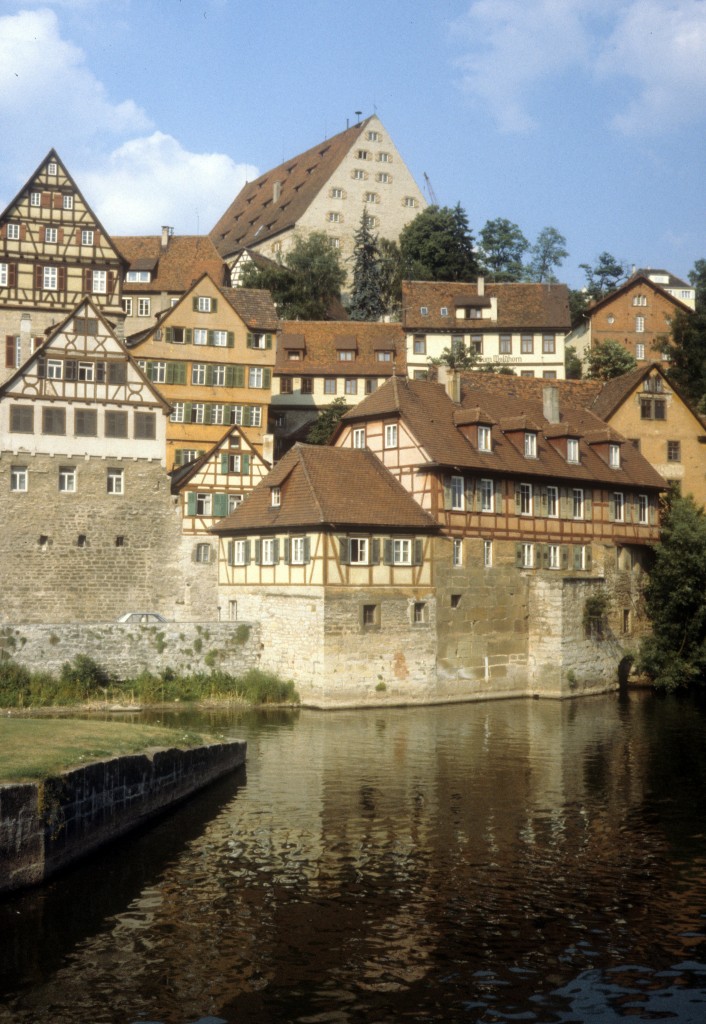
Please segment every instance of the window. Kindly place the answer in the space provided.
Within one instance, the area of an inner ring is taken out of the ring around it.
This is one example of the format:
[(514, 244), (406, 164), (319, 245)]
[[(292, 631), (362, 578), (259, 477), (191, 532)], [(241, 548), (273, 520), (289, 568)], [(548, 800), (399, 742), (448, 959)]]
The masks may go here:
[(371, 229), (376, 227), (379, 223), (377, 218), (373, 216), (364, 216), (364, 222), (366, 227)]
[(635, 316), (635, 331), (638, 333), (643, 333), (645, 329), (645, 320), (644, 316)]
[(577, 570), (584, 570), (589, 568), (589, 548), (584, 545), (575, 545), (573, 549), (573, 568)]
[(222, 404), (212, 404), (210, 411), (210, 422), (214, 425), (222, 425), (226, 423), (225, 412), (226, 407)]
[(212, 299), (208, 296), (197, 296), (195, 303), (195, 310), (199, 312), (205, 312), (210, 313), (212, 310)]
[(139, 297), (138, 302), (137, 313), (138, 317), (146, 317), (150, 315), (151, 307), (151, 302), (150, 298)]
[(47, 166), (47, 175), (57, 175), (58, 171), (58, 167), (56, 161), (50, 161)]
[(97, 411), (93, 409), (75, 409), (74, 414), (74, 433), (76, 436), (97, 437)]
[(346, 395), (356, 395), (358, 390), (358, 382), (357, 378), (345, 378), (344, 385), (344, 391)]
[(193, 364), (192, 367), (191, 381), (192, 385), (204, 385), (206, 381), (206, 369), (205, 364)]
[(46, 290), (57, 290), (58, 286), (58, 275), (57, 268), (52, 266), (46, 266), (42, 268), (42, 287)]
[(349, 557), (348, 560), (351, 565), (368, 565), (370, 561), (369, 555), (370, 547), (369, 539), (364, 537), (351, 537), (348, 544)]
[(638, 497), (638, 522), (643, 525), (649, 524), (649, 503), (648, 496), (641, 493)]
[(413, 624), (421, 624), (427, 622), (427, 607), (425, 602), (414, 602), (412, 609), (412, 620)]
[(390, 183), (392, 179), (390, 174), (386, 172), (379, 172), (376, 176), (376, 180), (380, 183)]
[(62, 198), (62, 208), (65, 210), (72, 210), (74, 205), (74, 199), (73, 195), (68, 194), (64, 194)]
[(393, 354), (390, 350), (378, 350), (376, 354), (377, 360), (383, 362), (391, 362)]
[(47, 379), (58, 380), (62, 379), (63, 373), (63, 363), (61, 360), (53, 359), (47, 359), (45, 373)]
[(295, 565), (302, 565), (308, 563), (307, 552), (307, 538), (303, 536), (299, 536), (290, 538), (290, 564)]
[(491, 428), (486, 425), (478, 425), (478, 450), (488, 452), (492, 449), (491, 440)]
[(388, 449), (397, 447), (398, 437), (397, 424), (386, 424), (384, 430), (384, 447)]
[(379, 198), (377, 193), (368, 191), (365, 195), (364, 201), (368, 203), (374, 203), (378, 202)]
[[(472, 334), (470, 341), (470, 351), (476, 355), (483, 355), (483, 336), (478, 334)], [(462, 339), (459, 351), (462, 351), (463, 345)]]
[(344, 194), (342, 188), (337, 187), (333, 187), (330, 191), (330, 196), (333, 198), (342, 199)]
[(625, 496), (622, 491), (615, 491), (613, 494), (613, 518), (617, 524), (625, 522)]
[(546, 355), (550, 355), (551, 353), (556, 352), (556, 336), (553, 334), (542, 334), (542, 352)]
[(379, 615), (379, 606), (374, 604), (364, 604), (362, 607), (361, 618), (363, 628), (364, 627), (373, 627), (378, 625)]
[(6, 227), (6, 236), (8, 240), (20, 240), (20, 225), (16, 223), (8, 223)]
[(227, 495), (227, 513), (229, 514), (234, 511), (243, 500), (244, 496), (242, 493), (232, 493)]
[(77, 368), (77, 380), (85, 382), (93, 382), (95, 374), (95, 364), (91, 362), (87, 362), (79, 361)]
[(205, 410), (206, 408), (205, 403), (192, 403), (191, 408), (191, 412), (190, 423), (202, 424), (205, 423)]
[(60, 467), (59, 472), (59, 478), (58, 487), (60, 492), (67, 493), (75, 493), (77, 489), (77, 476), (76, 469), (72, 467)]
[(644, 295), (636, 295), (633, 297), (632, 304), (635, 306), (647, 306), (647, 297)]
[(412, 543), (410, 539), (394, 539), (392, 543), (392, 560), (394, 565), (411, 565)]
[(352, 432), (352, 448), (366, 448), (366, 432), (365, 428), (354, 428)]
[(636, 343), (636, 360), (644, 360), (645, 356), (645, 345), (642, 343)]
[[(11, 368), (18, 367), (21, 363), (21, 336), (8, 335), (6, 339), (6, 367)], [(0, 264), (0, 286), (2, 283), (2, 264)]]
[(521, 334), (521, 354), (533, 354), (534, 350), (534, 338), (532, 334)]
[(377, 161), (384, 163), (390, 163), (392, 158), (388, 152), (379, 152), (377, 155)]
[(524, 436), (524, 455), (528, 458), (537, 458), (537, 436), (535, 432), (527, 431)]
[[(264, 350), (268, 347), (267, 343), (268, 335), (262, 332), (257, 332), (255, 333), (248, 333), (247, 346), (252, 349)], [(270, 337), (270, 346), (271, 344), (271, 334)]]
[(271, 486), (271, 507), (280, 507), (281, 503), (281, 488), (278, 486)]
[[(81, 231), (81, 244), (91, 246), (94, 244), (94, 231), (90, 229), (85, 229)], [(130, 281), (131, 277), (129, 271), (127, 275), (127, 280)]]
[(335, 395), (337, 392), (337, 382), (336, 378), (324, 378), (324, 394), (331, 395)]
[(30, 194), (30, 205), (33, 207), (39, 207), (41, 204), (41, 193), (37, 191), (32, 191)]
[(16, 433), (33, 433), (34, 429), (34, 408), (29, 405), (14, 405), (10, 407), (10, 431)]
[(609, 466), (612, 468), (620, 468), (620, 446), (617, 444), (609, 444)]
[(212, 333), (214, 347), (228, 347), (228, 332), (224, 330), (214, 330)]
[(352, 177), (356, 180), (363, 180), (367, 177), (366, 172), (361, 169), (354, 169), (352, 173)]
[(106, 294), (107, 290), (107, 272), (103, 270), (94, 270), (92, 273), (92, 292), (98, 294)]
[(453, 566), (458, 567), (463, 564), (463, 540), (460, 538), (453, 538), (452, 545), (452, 562)]
[(579, 463), (579, 441), (575, 438), (567, 438), (567, 461), (571, 463)]
[(280, 385), (280, 394), (293, 394), (293, 378), (290, 376), (281, 376), (279, 381)]
[(261, 543), (261, 555), (260, 564), (265, 565), (274, 565), (278, 559), (277, 543), (275, 538), (264, 538)]
[(128, 425), (127, 420), (127, 412), (108, 410), (105, 413), (105, 436), (112, 438), (125, 438), (128, 436), (127, 429)]
[(170, 416), (170, 422), (180, 423), (184, 421), (184, 402), (175, 402)]
[(11, 465), (10, 484), (10, 488), (12, 492), (27, 492), (28, 488), (28, 468), (25, 466)]
[(413, 340), (413, 353), (416, 355), (426, 355), (426, 336), (415, 336)]
[(463, 511), (465, 508), (465, 495), (464, 480), (462, 476), (452, 476), (450, 482), (451, 510)]
[(65, 422), (66, 416), (66, 410), (62, 407), (57, 407), (50, 406), (42, 408), (42, 433), (46, 435), (66, 435), (66, 430)]
[(355, 361), (355, 350), (343, 349), (338, 350), (338, 361)]
[(356, 159), (366, 160), (370, 158), (369, 150), (364, 149), (359, 149), (356, 153)]
[(211, 545), (207, 543), (198, 543), (195, 548), (194, 559), (197, 563), (206, 564), (211, 562)]
[(551, 518), (557, 518), (559, 513), (559, 494), (558, 487), (554, 485), (547, 485), (547, 516)]
[(232, 541), (232, 547), (229, 545), (230, 564), (237, 565), (243, 565), (248, 564), (250, 560), (249, 543), (248, 541), (241, 539)]
[(413, 197), (409, 196), (405, 196), (403, 201), (403, 205), (408, 208), (416, 208), (418, 205), (418, 201)]
[(679, 440), (667, 440), (667, 462), (681, 462), (681, 445)]
[(640, 397), (640, 403), (641, 419), (650, 419), (662, 421), (666, 420), (666, 403), (665, 399), (651, 398)]
[(107, 494), (120, 495), (124, 494), (124, 471), (121, 469), (107, 469)]
[(337, 211), (330, 211), (327, 215), (327, 220), (332, 223), (340, 223), (342, 220), (341, 214)]
[(57, 228), (53, 227), (46, 227), (44, 231), (44, 239), (45, 243), (49, 243), (53, 244), (58, 242), (58, 232)]
[(501, 334), (499, 337), (499, 354), (512, 354), (512, 336), (509, 334)]
[(521, 483), (519, 489), (519, 509), (520, 515), (532, 515), (533, 507), (532, 483)]
[(248, 387), (253, 388), (262, 388), (264, 385), (264, 375), (262, 367), (250, 367), (248, 373)]
[(494, 484), (492, 480), (488, 479), (481, 479), (480, 484), (480, 498), (481, 512), (492, 513), (494, 510)]
[(144, 440), (154, 440), (156, 437), (156, 417), (154, 413), (150, 412), (135, 411), (134, 416), (134, 435), (135, 439)]
[(485, 568), (492, 567), (493, 561), (493, 541), (485, 539), (483, 543), (483, 563)]
[(370, 130), (366, 134), (367, 141), (378, 142), (382, 141), (382, 134), (375, 130)]
[(533, 544), (524, 542), (519, 545), (520, 551), (520, 564), (522, 568), (532, 568), (534, 565), (534, 548)]
[(314, 377), (301, 377), (301, 384), (300, 388), (301, 394), (313, 394)]
[(133, 302), (132, 298), (124, 297), (122, 300), (122, 307), (125, 314), (129, 317), (133, 315)]
[(572, 488), (572, 518), (577, 519), (583, 519), (584, 515), (584, 492), (583, 488)]

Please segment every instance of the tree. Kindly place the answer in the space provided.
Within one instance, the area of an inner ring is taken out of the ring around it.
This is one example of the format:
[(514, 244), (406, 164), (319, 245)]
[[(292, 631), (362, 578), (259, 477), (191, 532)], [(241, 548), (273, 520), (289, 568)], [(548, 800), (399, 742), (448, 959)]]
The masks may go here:
[(365, 321), (378, 321), (385, 311), (381, 291), (382, 277), (380, 252), (377, 239), (369, 227), (367, 214), (364, 208), (361, 218), (360, 225), (354, 236), (353, 267), (353, 283), (348, 314), (352, 320)]
[(329, 405), (321, 409), (306, 438), (307, 443), (317, 445), (327, 445), (338, 423), (349, 407), (343, 397), (338, 397)]
[(399, 319), (401, 307), (401, 284), (403, 276), (402, 259), (399, 247), (395, 240), (382, 238), (377, 241), (380, 257), (380, 293), (385, 315), (395, 319)]
[(245, 267), (242, 278), (242, 287), (266, 288), (271, 292), (281, 319), (302, 319), (321, 320), (326, 318), (331, 303), (340, 298), (340, 292), (346, 276), (338, 251), (334, 249), (328, 236), (323, 232), (313, 232), (307, 235), (296, 235), (291, 248), (286, 253), (282, 261), (272, 267), (260, 268), (251, 263)]
[(679, 309), (672, 318), (670, 338), (660, 343), (659, 349), (669, 354), (670, 360), (667, 371), (667, 376), (680, 390), (690, 404), (697, 406), (706, 399), (706, 309), (700, 312), (688, 313)]
[(683, 497), (671, 491), (663, 516), (660, 542), (655, 549), (655, 560), (645, 592), (646, 610), (652, 624), (652, 633), (641, 645), (638, 667), (657, 684), (669, 690), (704, 681), (706, 670), (706, 516), (690, 497)]
[(589, 304), (590, 300), (588, 293), (585, 289), (569, 289), (569, 307), (572, 330), (580, 325), (584, 318), (584, 314)]
[(529, 242), (517, 225), (504, 218), (498, 218), (491, 221), (487, 221), (480, 233), (480, 260), (483, 272), (499, 282), (521, 281), (525, 274), (522, 259), (529, 246)]
[(581, 360), (577, 354), (575, 347), (570, 344), (565, 347), (565, 371), (566, 379), (581, 379), (582, 375), (582, 364)]
[(695, 261), (693, 269), (689, 272), (688, 277), (690, 282), (694, 287), (696, 291), (696, 311), (702, 313), (706, 313), (706, 259), (700, 259)]
[(458, 203), (454, 208), (434, 206), (428, 207), (403, 228), (399, 240), (403, 271), (407, 278), (419, 280), (472, 281), (477, 278), (477, 265), (472, 234), (469, 227), (466, 213)]
[(557, 279), (553, 272), (554, 268), (562, 264), (569, 254), (566, 248), (566, 238), (553, 227), (545, 227), (539, 234), (535, 243), (530, 250), (531, 258), (527, 268), (528, 275), (531, 280), (538, 282), (556, 282)]
[(599, 256), (594, 267), (586, 263), (578, 265), (585, 273), (587, 282), (586, 291), (590, 299), (597, 300), (616, 288), (618, 284), (626, 279), (627, 273), (625, 266), (608, 252), (603, 252)]
[(439, 357), (429, 358), (428, 362), (432, 365), (444, 365), (451, 369), (464, 370), (475, 368), (478, 362), (478, 357), (475, 351), (469, 348), (466, 348), (462, 341), (444, 349)]
[(633, 370), (637, 365), (635, 357), (617, 341), (609, 339), (604, 342), (595, 344), (584, 358), (587, 369), (587, 377), (594, 379), (608, 380)]

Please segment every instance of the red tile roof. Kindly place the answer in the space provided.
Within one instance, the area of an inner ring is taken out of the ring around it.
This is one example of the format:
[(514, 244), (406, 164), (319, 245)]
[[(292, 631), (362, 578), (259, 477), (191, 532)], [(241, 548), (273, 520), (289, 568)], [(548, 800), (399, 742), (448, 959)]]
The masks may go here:
[(123, 288), (124, 293), (139, 293), (161, 291), (180, 294), (188, 290), (195, 281), (207, 272), (217, 284), (226, 282), (226, 266), (208, 236), (186, 236), (172, 235), (167, 246), (163, 251), (161, 236), (123, 236), (114, 238), (115, 245), (131, 269), (156, 269), (149, 283), (124, 283)]
[[(279, 530), (311, 528), (379, 528), (420, 532), (438, 530), (438, 524), (412, 497), (369, 450), (296, 444), (282, 459), (265, 479), (248, 495), (237, 509), (213, 528), (218, 533), (270, 532)], [(275, 508), (271, 503), (271, 489), (274, 485), (281, 487), (281, 504)]]
[[(296, 375), (374, 376), (379, 377), (406, 372), (406, 348), (404, 331), (399, 323), (373, 323), (357, 321), (281, 321), (282, 333), (276, 359), (275, 374)], [(341, 350), (355, 350), (355, 359), (351, 361), (340, 360), (337, 353)], [(302, 339), (298, 349), (303, 353), (299, 360), (291, 360), (287, 354), (299, 344), (295, 339)], [(391, 361), (381, 361), (376, 354), (381, 351), (392, 351)]]
[(275, 332), (279, 330), (281, 322), (278, 317), (270, 292), (264, 289), (237, 288), (223, 287), (218, 289), (245, 323), (251, 329), (269, 332)]
[[(460, 331), (479, 333), (485, 331), (520, 331), (525, 330), (570, 331), (570, 319), (567, 285), (560, 284), (516, 283), (499, 283), (485, 282), (483, 299), (497, 298), (497, 320), (457, 320), (455, 314), (457, 306), (469, 305), (478, 306), (480, 299), (476, 283), (462, 284), (455, 282), (402, 281), (402, 324), (407, 331), (442, 331), (450, 333)], [(427, 309), (426, 315), (422, 314), (422, 307)]]

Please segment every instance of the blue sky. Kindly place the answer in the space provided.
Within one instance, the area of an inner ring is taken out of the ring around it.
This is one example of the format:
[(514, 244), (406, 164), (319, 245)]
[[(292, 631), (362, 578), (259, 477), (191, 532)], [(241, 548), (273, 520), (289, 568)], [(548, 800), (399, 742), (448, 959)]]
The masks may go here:
[(355, 122), (356, 112), (378, 113), (422, 189), (426, 172), (440, 205), (463, 204), (476, 235), (486, 220), (502, 216), (517, 223), (531, 242), (545, 225), (565, 234), (570, 255), (558, 275), (574, 288), (585, 283), (579, 263), (592, 263), (604, 249), (628, 264), (666, 268), (684, 278), (697, 258), (706, 258), (706, 0), (297, 0), (55, 0), (43, 3), (0, 0), (0, 208), (7, 204), (50, 149), (55, 147), (110, 234), (157, 234), (164, 223), (183, 233), (208, 232), (245, 181)]

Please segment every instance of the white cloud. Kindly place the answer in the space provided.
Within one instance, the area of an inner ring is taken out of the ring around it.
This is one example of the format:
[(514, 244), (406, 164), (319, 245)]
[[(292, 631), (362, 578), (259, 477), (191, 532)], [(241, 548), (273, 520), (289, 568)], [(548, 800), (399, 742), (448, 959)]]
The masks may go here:
[(246, 181), (258, 176), (256, 167), (236, 163), (224, 154), (189, 153), (171, 136), (156, 132), (147, 137), (130, 140), (111, 153), (107, 161), (90, 172), (80, 172), (78, 182), (87, 200), (111, 234), (157, 234), (162, 225), (170, 225), (183, 234), (206, 233), (211, 229)]
[(462, 71), (462, 88), (488, 111), (502, 131), (520, 133), (537, 128), (539, 112), (532, 106), (532, 90), (542, 83), (565, 76), (564, 82), (587, 91), (597, 84), (621, 87), (614, 93), (624, 99), (626, 88), (637, 90), (621, 112), (608, 110), (605, 94), (600, 97), (608, 124), (625, 133), (659, 132), (703, 118), (706, 111), (706, 4), (703, 0), (474, 0), (463, 18), (451, 27), (469, 49), (458, 63)]

